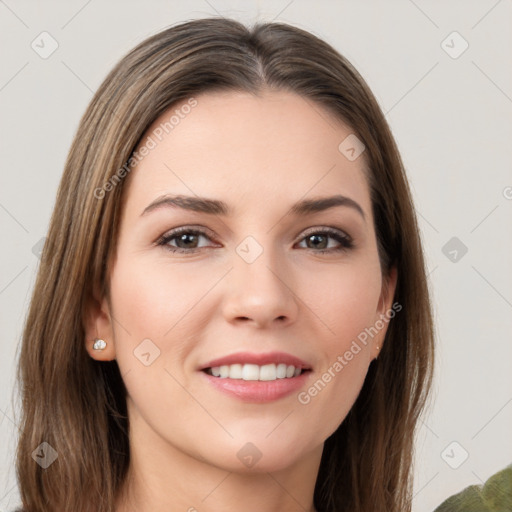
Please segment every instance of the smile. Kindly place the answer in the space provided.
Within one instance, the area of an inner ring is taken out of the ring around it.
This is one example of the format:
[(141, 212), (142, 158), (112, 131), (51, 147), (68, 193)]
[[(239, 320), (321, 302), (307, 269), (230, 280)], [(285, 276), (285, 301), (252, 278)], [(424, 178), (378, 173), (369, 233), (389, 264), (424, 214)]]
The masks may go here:
[(283, 363), (278, 364), (272, 363), (263, 365), (251, 364), (234, 364), (211, 367), (204, 370), (207, 374), (223, 379), (228, 378), (249, 381), (274, 381), (278, 379), (287, 379), (300, 376), (302, 372), (307, 370)]
[(239, 352), (215, 359), (203, 364), (198, 367), (207, 384), (224, 394), (245, 402), (260, 403), (270, 402), (284, 398), (303, 388), (313, 373), (313, 369), (311, 365), (298, 357), (287, 353), (274, 351), (265, 353), (257, 353)]

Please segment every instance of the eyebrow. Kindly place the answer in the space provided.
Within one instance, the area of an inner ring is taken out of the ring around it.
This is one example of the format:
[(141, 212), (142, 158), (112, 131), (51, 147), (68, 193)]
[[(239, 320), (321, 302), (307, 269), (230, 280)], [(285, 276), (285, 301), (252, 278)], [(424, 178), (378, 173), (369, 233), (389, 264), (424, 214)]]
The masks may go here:
[[(153, 211), (166, 207), (175, 208), (179, 208), (191, 211), (215, 215), (228, 216), (232, 214), (230, 207), (223, 201), (194, 196), (174, 195), (164, 195), (157, 198), (143, 210), (141, 216), (146, 215)], [(348, 207), (353, 209), (359, 213), (365, 221), (366, 218), (363, 209), (357, 202), (350, 198), (342, 195), (335, 195), (333, 196), (302, 200), (294, 204), (290, 209), (291, 213), (298, 216), (303, 216), (310, 213), (315, 213), (327, 210), (336, 207)]]

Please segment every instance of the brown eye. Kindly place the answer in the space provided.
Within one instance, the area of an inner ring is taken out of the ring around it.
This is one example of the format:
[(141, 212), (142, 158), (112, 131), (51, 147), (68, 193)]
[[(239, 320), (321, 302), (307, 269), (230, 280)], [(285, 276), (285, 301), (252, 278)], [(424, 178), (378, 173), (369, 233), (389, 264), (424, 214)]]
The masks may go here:
[(185, 233), (180, 235), (173, 237), (176, 241), (178, 248), (185, 248), (183, 249), (192, 248), (196, 248), (197, 242), (198, 244), (198, 239), (200, 235), (189, 233)]
[[(306, 243), (306, 248), (311, 249), (315, 252), (321, 252), (319, 253), (341, 251), (350, 249), (353, 245), (352, 239), (341, 231), (325, 228), (321, 230), (308, 233), (302, 240), (302, 241)], [(329, 239), (335, 240), (338, 244), (338, 246), (330, 246)]]
[(208, 247), (208, 245), (199, 246), (199, 240), (203, 238), (210, 240), (209, 236), (203, 231), (195, 229), (185, 228), (179, 228), (164, 235), (156, 244), (164, 247), (172, 252), (194, 252), (204, 247)]

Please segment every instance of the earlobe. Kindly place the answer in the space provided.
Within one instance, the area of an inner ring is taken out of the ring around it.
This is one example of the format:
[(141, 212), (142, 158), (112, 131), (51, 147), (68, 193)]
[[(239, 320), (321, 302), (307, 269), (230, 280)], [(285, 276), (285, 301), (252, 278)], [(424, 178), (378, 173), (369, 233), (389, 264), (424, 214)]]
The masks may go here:
[(100, 361), (110, 361), (115, 359), (115, 350), (113, 344), (108, 342), (103, 339), (99, 338), (95, 338), (92, 340), (86, 340), (87, 350), (90, 356), (94, 359)]
[(108, 302), (104, 297), (100, 302), (92, 296), (87, 304), (83, 319), (85, 335), (85, 343), (86, 349), (91, 358), (100, 361), (110, 361), (115, 359), (115, 349), (110, 311)]

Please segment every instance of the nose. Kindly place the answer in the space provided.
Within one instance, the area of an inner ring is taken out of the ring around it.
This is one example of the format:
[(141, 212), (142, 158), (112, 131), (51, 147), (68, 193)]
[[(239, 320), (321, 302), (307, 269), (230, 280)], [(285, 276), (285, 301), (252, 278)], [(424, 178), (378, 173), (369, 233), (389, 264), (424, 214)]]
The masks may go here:
[(286, 326), (296, 321), (299, 310), (299, 299), (296, 292), (292, 275), (282, 260), (278, 263), (276, 257), (269, 251), (265, 250), (254, 262), (248, 263), (235, 254), (233, 268), (229, 273), (225, 285), (225, 299), (223, 303), (223, 315), (229, 323), (250, 323), (259, 328), (275, 326)]

